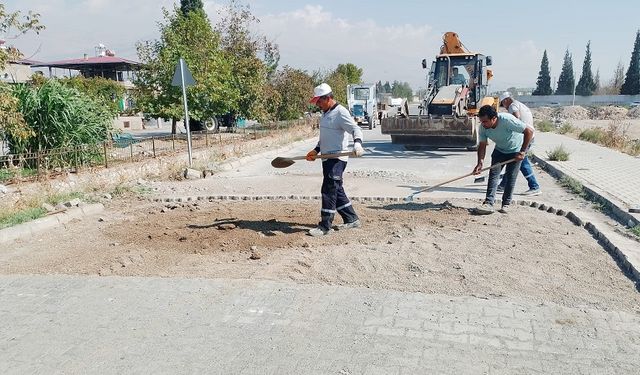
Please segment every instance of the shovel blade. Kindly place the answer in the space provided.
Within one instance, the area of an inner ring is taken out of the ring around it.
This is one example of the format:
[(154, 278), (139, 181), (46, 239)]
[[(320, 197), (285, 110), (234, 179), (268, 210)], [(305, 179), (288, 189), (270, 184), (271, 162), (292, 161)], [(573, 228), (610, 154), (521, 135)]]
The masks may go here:
[(276, 157), (276, 158), (272, 160), (271, 165), (276, 168), (286, 168), (294, 164), (296, 162), (295, 161), (289, 158), (281, 157)]

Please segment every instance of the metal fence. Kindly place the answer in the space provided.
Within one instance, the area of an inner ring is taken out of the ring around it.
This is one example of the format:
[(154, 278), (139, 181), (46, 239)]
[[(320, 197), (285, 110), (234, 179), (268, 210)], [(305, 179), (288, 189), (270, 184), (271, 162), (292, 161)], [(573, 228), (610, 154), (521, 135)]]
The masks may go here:
[[(0, 184), (35, 180), (41, 177), (52, 177), (60, 174), (77, 172), (82, 169), (99, 168), (107, 168), (119, 164), (139, 161), (149, 158), (186, 152), (187, 148), (187, 134), (176, 134), (166, 136), (137, 139), (121, 139), (117, 141), (112, 140), (96, 144), (82, 145), (74, 147), (43, 150), (31, 153), (0, 155)], [(317, 127), (317, 118), (307, 118), (298, 120), (276, 122), (245, 128), (237, 128), (232, 132), (212, 132), (208, 131), (192, 132), (192, 146), (193, 150), (211, 148), (261, 138), (280, 132), (284, 132), (294, 127)]]

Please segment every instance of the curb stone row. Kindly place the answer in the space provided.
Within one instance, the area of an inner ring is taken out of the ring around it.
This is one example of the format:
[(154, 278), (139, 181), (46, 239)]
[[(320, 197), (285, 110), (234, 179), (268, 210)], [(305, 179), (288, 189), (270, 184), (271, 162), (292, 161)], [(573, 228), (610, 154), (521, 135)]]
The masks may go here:
[[(582, 219), (578, 214), (540, 202), (524, 200), (514, 200), (513, 203), (524, 207), (528, 207), (566, 218), (575, 225), (583, 228), (604, 248), (617, 263), (620, 269), (634, 282), (640, 286), (640, 272), (628, 259), (624, 252), (609, 239), (605, 233), (598, 229), (594, 223)], [(316, 201), (320, 200), (321, 196), (291, 195), (284, 196), (278, 195), (260, 195), (256, 196), (238, 195), (209, 195), (207, 196), (191, 196), (171, 198), (156, 198), (151, 200), (155, 202), (181, 202), (179, 203), (198, 201), (250, 201), (273, 200), (299, 200)], [(405, 202), (404, 198), (398, 197), (365, 196), (363, 197), (349, 197), (353, 202), (375, 202), (388, 203)], [(430, 202), (432, 201), (418, 197), (414, 199), (414, 203), (421, 203)], [(464, 198), (462, 199), (456, 198), (456, 200), (463, 200), (475, 202), (475, 203), (483, 201), (479, 199)], [(499, 204), (500, 200), (495, 201)]]
[[(591, 186), (591, 184), (581, 179), (580, 180), (586, 195), (591, 200), (606, 206), (604, 207), (610, 211), (614, 218), (621, 224), (630, 227), (634, 227), (640, 224), (640, 219), (631, 213), (635, 208), (627, 209), (623, 203), (604, 196), (604, 194), (600, 193), (598, 188)], [(545, 171), (555, 178), (559, 180), (565, 177), (573, 178), (572, 176), (566, 173), (546, 160), (534, 154), (533, 159)]]

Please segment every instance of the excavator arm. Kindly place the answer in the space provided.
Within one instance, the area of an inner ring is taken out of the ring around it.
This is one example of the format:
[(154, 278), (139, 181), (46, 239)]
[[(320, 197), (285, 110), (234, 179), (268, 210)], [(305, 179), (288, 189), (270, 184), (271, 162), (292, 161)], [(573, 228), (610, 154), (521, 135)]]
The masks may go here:
[(460, 54), (471, 53), (463, 44), (460, 40), (457, 33), (453, 32), (446, 32), (443, 36), (443, 44), (441, 47), (440, 54)]

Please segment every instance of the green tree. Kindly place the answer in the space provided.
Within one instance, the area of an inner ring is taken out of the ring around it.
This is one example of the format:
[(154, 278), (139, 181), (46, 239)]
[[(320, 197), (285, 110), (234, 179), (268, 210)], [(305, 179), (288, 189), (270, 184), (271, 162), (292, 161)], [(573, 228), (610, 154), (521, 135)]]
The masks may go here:
[(599, 67), (596, 72), (596, 74), (594, 78), (595, 87), (595, 91), (594, 92), (598, 95), (602, 94), (601, 91), (602, 89), (601, 84), (601, 80), (600, 78)]
[(115, 117), (119, 112), (118, 101), (125, 95), (125, 88), (119, 82), (101, 77), (86, 78), (82, 76), (74, 76), (76, 77), (62, 79), (60, 82), (67, 86), (72, 87), (89, 96), (93, 99), (103, 104), (110, 112)]
[(376, 86), (376, 92), (379, 93), (384, 93), (384, 88), (381, 82), (382, 81), (377, 81)]
[(390, 83), (388, 82), (390, 81), (386, 81), (384, 85), (383, 84), (384, 89), (384, 93), (390, 93), (392, 92), (392, 88)]
[(547, 55), (547, 51), (545, 50), (542, 57), (540, 69), (539, 74), (537, 79), (536, 88), (531, 95), (541, 96), (546, 95), (552, 95), (551, 79), (550, 74), (549, 63)]
[(596, 86), (593, 76), (591, 65), (591, 61), (590, 40), (586, 47), (585, 59), (584, 59), (582, 72), (580, 78), (576, 87), (576, 95), (587, 96), (591, 96), (595, 92)]
[(631, 58), (624, 82), (621, 87), (620, 94), (625, 95), (636, 95), (640, 94), (640, 29), (637, 32), (633, 50)]
[(138, 58), (142, 63), (142, 67), (137, 73), (135, 81), (137, 89), (136, 101), (139, 108), (144, 112), (155, 117), (169, 118), (173, 120), (172, 133), (176, 131), (176, 121), (183, 117), (182, 96), (181, 89), (171, 85), (175, 69), (180, 57), (184, 58), (187, 66), (193, 74), (196, 85), (187, 88), (190, 117), (196, 120), (207, 120), (219, 114), (223, 114), (235, 109), (240, 98), (240, 93), (235, 86), (230, 85), (232, 78), (232, 69), (220, 47), (220, 37), (212, 28), (208, 18), (203, 10), (195, 10), (184, 14), (175, 6), (172, 13), (163, 8), (164, 22), (159, 23), (161, 39), (137, 43)]
[(562, 69), (559, 77), (556, 90), (555, 95), (571, 95), (574, 93), (575, 81), (573, 69), (572, 57), (567, 48), (564, 58)]
[(339, 64), (336, 69), (336, 73), (344, 75), (346, 78), (347, 84), (358, 84), (362, 83), (362, 78), (363, 70), (355, 65), (351, 63), (347, 63), (345, 64)]
[(289, 120), (299, 118), (303, 113), (309, 109), (309, 99), (313, 91), (314, 85), (313, 78), (304, 71), (292, 68), (288, 66), (284, 66), (276, 75), (273, 81), (273, 85), (280, 101), (280, 103), (277, 109), (275, 118), (279, 120)]
[[(40, 22), (40, 14), (30, 11), (24, 16), (21, 11), (7, 12), (3, 3), (0, 3), (0, 36), (7, 39), (15, 39), (31, 30), (37, 34), (45, 28)], [(5, 47), (0, 49), (0, 69), (4, 68), (6, 64), (9, 60), (16, 60), (22, 58), (23, 56), (19, 49), (11, 45), (3, 46), (1, 42), (0, 47)]]
[(183, 15), (187, 15), (190, 11), (202, 11), (204, 10), (204, 6), (202, 0), (180, 0), (180, 9), (183, 14)]
[(394, 81), (392, 85), (392, 89), (391, 92), (393, 97), (401, 98), (405, 98), (409, 101), (413, 96), (413, 92), (408, 82), (404, 82)]
[[(231, 69), (231, 78), (229, 82), (233, 91), (238, 94), (232, 110), (236, 113), (248, 118), (255, 118), (259, 119), (265, 115), (264, 102), (262, 98), (270, 68), (272, 72), (280, 55), (272, 52), (277, 51), (277, 46), (267, 41), (266, 37), (257, 35), (252, 30), (252, 25), (260, 21), (251, 12), (248, 6), (235, 0), (231, 0), (228, 6), (220, 12), (221, 19), (216, 25), (215, 30), (221, 37), (221, 45), (225, 59), (229, 62)], [(266, 51), (271, 51), (266, 55), (273, 55), (269, 67), (258, 56)]]
[(34, 130), (27, 125), (22, 114), (19, 110), (19, 102), (17, 98), (13, 96), (9, 85), (0, 83), (0, 139), (7, 139), (11, 140), (11, 152), (15, 152), (15, 146), (25, 144), (31, 138), (35, 136)]

